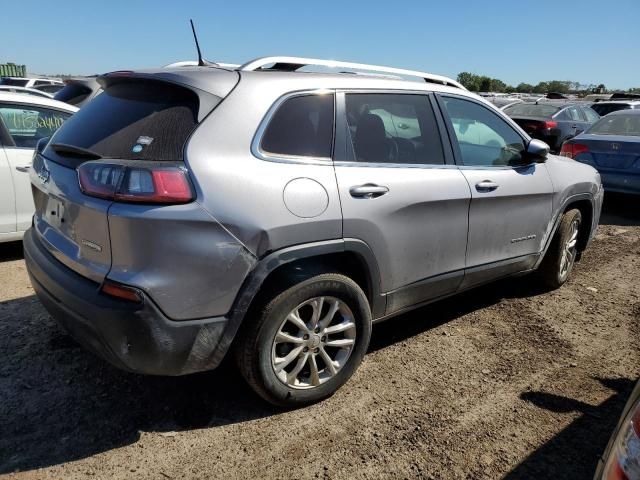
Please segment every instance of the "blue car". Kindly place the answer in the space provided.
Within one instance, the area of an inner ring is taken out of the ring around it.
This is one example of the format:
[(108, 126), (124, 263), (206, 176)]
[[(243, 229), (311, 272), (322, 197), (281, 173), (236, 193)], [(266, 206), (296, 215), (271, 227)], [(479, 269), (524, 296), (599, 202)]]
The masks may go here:
[(562, 147), (560, 155), (571, 158), (594, 167), (600, 172), (605, 191), (633, 194), (640, 194), (640, 109), (616, 111), (603, 117), (585, 132), (565, 142)]

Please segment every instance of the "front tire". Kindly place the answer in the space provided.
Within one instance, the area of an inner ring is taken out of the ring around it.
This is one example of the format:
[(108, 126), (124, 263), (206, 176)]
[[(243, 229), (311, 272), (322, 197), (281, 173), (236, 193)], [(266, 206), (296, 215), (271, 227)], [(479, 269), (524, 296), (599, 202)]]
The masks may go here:
[(582, 221), (581, 212), (577, 209), (573, 209), (564, 213), (561, 222), (549, 248), (539, 268), (539, 275), (543, 283), (548, 287), (552, 289), (556, 289), (563, 285), (567, 280), (579, 253), (577, 247), (579, 233)]
[(236, 360), (241, 373), (251, 387), (262, 397), (275, 405), (289, 407), (301, 406), (317, 402), (330, 396), (349, 379), (361, 362), (367, 350), (371, 334), (371, 315), (368, 301), (362, 289), (351, 279), (339, 274), (321, 274), (299, 283), (279, 294), (267, 302), (255, 319), (249, 318), (236, 347)]

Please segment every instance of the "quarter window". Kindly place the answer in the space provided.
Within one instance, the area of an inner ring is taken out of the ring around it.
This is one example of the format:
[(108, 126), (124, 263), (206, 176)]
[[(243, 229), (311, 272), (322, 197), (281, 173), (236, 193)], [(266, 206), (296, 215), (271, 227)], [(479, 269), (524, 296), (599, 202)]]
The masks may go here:
[(586, 108), (583, 108), (583, 112), (586, 117), (588, 122), (593, 123), (599, 120), (599, 116), (595, 111), (588, 107), (584, 107)]
[(315, 94), (294, 97), (287, 100), (277, 109), (266, 129), (261, 142), (261, 150), (272, 155), (320, 158), (331, 158), (333, 138), (334, 108), (334, 94)]
[(444, 164), (444, 158), (442, 146), (435, 118), (427, 95), (397, 94), (363, 94), (355, 93), (346, 95), (346, 110), (349, 131), (355, 159), (360, 162), (419, 164)]
[(482, 166), (509, 166), (522, 165), (525, 151), (525, 145), (521, 136), (506, 122), (488, 109), (474, 102), (452, 97), (442, 97), (445, 108), (450, 118), (459, 147), (463, 165)]
[(38, 141), (42, 138), (52, 136), (71, 114), (49, 109), (30, 106), (21, 107), (16, 105), (0, 105), (0, 117), (12, 138), (16, 147), (31, 148), (35, 148)]

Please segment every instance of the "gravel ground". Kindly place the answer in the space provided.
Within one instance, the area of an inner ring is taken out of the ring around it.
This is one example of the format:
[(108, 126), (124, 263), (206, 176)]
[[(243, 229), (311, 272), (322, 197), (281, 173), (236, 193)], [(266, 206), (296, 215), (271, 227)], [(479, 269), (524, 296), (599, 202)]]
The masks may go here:
[(591, 478), (597, 462), (636, 379), (640, 376), (640, 218), (638, 198), (607, 196), (602, 224), (596, 239), (564, 287), (554, 292), (541, 292), (526, 277), (504, 281), (434, 304), (375, 327), (369, 354), (351, 381), (329, 400), (305, 409), (285, 411), (269, 407), (251, 393), (229, 364), (214, 372), (179, 378), (144, 377), (118, 371), (80, 348), (56, 326), (35, 298), (27, 277), (19, 243), (0, 245), (0, 477), (23, 479), (46, 478), (349, 478)]

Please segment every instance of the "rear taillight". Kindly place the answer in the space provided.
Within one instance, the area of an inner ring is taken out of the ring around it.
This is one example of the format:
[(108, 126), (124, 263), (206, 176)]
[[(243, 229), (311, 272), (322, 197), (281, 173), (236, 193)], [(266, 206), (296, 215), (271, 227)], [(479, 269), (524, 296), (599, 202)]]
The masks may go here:
[(566, 142), (561, 147), (560, 155), (569, 158), (574, 159), (580, 154), (589, 152), (588, 146), (581, 144)]
[(124, 202), (173, 204), (190, 202), (194, 198), (192, 188), (186, 172), (183, 167), (172, 165), (135, 165), (115, 164), (100, 162), (85, 162), (77, 170), (81, 191), (87, 195)]
[(609, 454), (603, 473), (602, 478), (608, 480), (635, 480), (640, 479), (640, 403), (636, 402), (628, 415), (624, 420), (617, 434)]
[(550, 129), (552, 128), (556, 128), (557, 126), (557, 122), (553, 121), (545, 121), (544, 124), (544, 128)]

